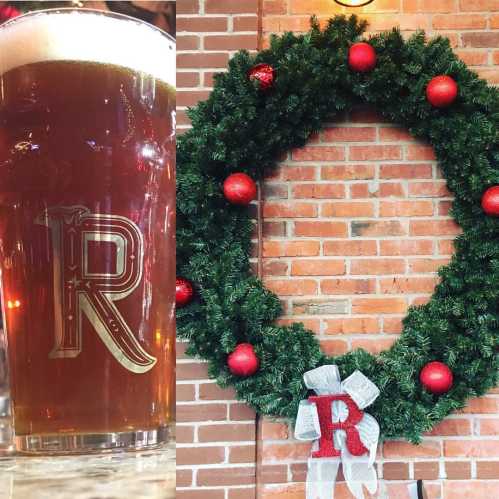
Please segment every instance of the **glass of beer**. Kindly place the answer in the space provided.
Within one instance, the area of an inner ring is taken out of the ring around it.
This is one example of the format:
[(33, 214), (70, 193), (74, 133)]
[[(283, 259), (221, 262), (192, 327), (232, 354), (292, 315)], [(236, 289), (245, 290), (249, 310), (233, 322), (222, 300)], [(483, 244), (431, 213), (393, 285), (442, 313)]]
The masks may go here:
[(0, 261), (3, 313), (6, 330), (10, 385), (16, 449), (24, 453), (81, 453), (117, 449), (143, 449), (158, 446), (168, 439), (168, 427), (172, 417), (174, 368), (175, 196), (175, 42), (169, 35), (152, 26), (123, 15), (84, 9), (34, 11), (0, 26)]

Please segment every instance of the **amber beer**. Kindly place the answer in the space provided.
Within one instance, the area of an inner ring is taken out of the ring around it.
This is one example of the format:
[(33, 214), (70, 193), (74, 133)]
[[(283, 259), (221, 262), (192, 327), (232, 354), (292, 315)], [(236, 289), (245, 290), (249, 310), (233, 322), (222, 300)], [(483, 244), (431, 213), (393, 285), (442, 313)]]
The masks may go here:
[(158, 29), (126, 17), (95, 11), (65, 10), (29, 14), (0, 27), (0, 257), (3, 311), (7, 333), (11, 391), (17, 449), (26, 452), (81, 452), (120, 447), (142, 448), (157, 445), (166, 439), (173, 399), (175, 250), (174, 239), (175, 192), (174, 187), (175, 145), (174, 41)]

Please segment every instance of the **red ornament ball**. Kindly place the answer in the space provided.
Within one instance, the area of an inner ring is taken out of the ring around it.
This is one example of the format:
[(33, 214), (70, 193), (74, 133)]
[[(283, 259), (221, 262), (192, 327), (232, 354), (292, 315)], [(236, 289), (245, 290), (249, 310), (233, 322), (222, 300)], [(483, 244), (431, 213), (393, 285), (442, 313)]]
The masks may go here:
[(431, 79), (426, 88), (426, 96), (431, 105), (438, 108), (443, 108), (452, 104), (456, 99), (458, 92), (458, 86), (454, 79), (446, 75), (440, 75)]
[(273, 67), (268, 64), (262, 63), (256, 65), (248, 71), (248, 75), (249, 79), (258, 81), (260, 89), (265, 90), (270, 88), (273, 86), (275, 73)]
[(190, 281), (186, 279), (181, 277), (176, 277), (176, 305), (178, 309), (187, 305), (192, 301), (194, 293), (193, 287)]
[(255, 353), (253, 346), (248, 343), (242, 343), (237, 345), (233, 352), (228, 356), (227, 363), (231, 373), (236, 376), (247, 377), (252, 375), (259, 369), (259, 360)]
[(224, 196), (230, 203), (238, 205), (247, 205), (256, 198), (257, 190), (255, 181), (247, 175), (243, 173), (234, 173), (227, 177), (223, 185)]
[(0, 9), (0, 23), (1, 23), (5, 22), (22, 14), (23, 13), (16, 8), (10, 5), (3, 5)]
[(450, 390), (453, 384), (453, 374), (449, 367), (443, 363), (436, 360), (425, 365), (420, 374), (420, 381), (424, 388), (435, 394), (443, 394)]
[(373, 70), (376, 65), (377, 59), (375, 49), (368, 43), (364, 42), (360, 42), (352, 45), (349, 50), (348, 57), (348, 63), (350, 68), (354, 71), (365, 73)]
[(484, 211), (487, 215), (494, 216), (499, 216), (499, 186), (492, 186), (486, 190), (482, 197), (482, 207)]

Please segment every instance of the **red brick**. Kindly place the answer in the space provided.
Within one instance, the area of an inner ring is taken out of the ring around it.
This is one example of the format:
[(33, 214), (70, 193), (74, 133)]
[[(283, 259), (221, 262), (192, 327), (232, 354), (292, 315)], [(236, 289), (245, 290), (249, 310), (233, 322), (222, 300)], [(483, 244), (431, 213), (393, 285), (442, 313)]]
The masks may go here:
[(291, 275), (303, 276), (312, 275), (322, 276), (333, 275), (341, 275), (345, 273), (345, 264), (343, 260), (321, 259), (317, 260), (294, 260), (291, 264)]
[(265, 464), (259, 466), (258, 473), (258, 484), (271, 483), (287, 483), (287, 473), (288, 467), (285, 465), (271, 465)]
[(324, 198), (328, 199), (335, 198), (345, 198), (345, 186), (342, 184), (301, 184), (293, 187), (292, 190), (292, 194), (294, 198), (316, 198), (320, 199)]
[(286, 14), (287, 10), (287, 0), (264, 0), (263, 5), (263, 15), (265, 16), (267, 15)]
[(205, 12), (209, 14), (223, 13), (224, 14), (234, 14), (245, 13), (254, 14), (257, 12), (258, 4), (258, 0), (239, 0), (236, 2), (232, 0), (205, 0)]
[(251, 463), (255, 462), (256, 458), (256, 450), (255, 445), (246, 445), (242, 446), (233, 446), (229, 447), (229, 463)]
[(491, 47), (495, 48), (499, 46), (499, 32), (475, 32), (471, 33), (462, 33), (463, 47), (486, 48)]
[(499, 418), (479, 418), (480, 430), (480, 435), (499, 435)]
[(213, 421), (221, 421), (227, 419), (227, 404), (198, 404), (187, 405), (181, 404), (177, 404), (177, 421), (182, 422)]
[(459, 411), (463, 413), (498, 414), (499, 412), (499, 398), (488, 397), (486, 396), (484, 397), (469, 399), (465, 408)]
[(204, 425), (199, 427), (198, 431), (199, 441), (202, 442), (247, 441), (254, 441), (255, 437), (255, 424), (248, 424), (242, 423), (240, 424), (224, 424)]
[(199, 386), (199, 400), (233, 400), (237, 397), (233, 388), (223, 389), (214, 383), (201, 383)]
[(263, 226), (263, 235), (266, 237), (282, 237), (286, 235), (286, 222), (282, 221), (283, 222), (273, 221), (264, 221)]
[(334, 202), (330, 203), (325, 203), (321, 205), (321, 217), (344, 217), (348, 218), (365, 217), (370, 217), (374, 216), (374, 204), (371, 202)]
[(373, 339), (352, 339), (351, 346), (352, 350), (361, 348), (372, 354), (376, 355), (380, 353), (385, 350), (389, 349), (398, 338), (392, 337), (390, 338), (384, 337)]
[(225, 456), (225, 447), (177, 447), (176, 452), (176, 466), (211, 464), (215, 464), (224, 462)]
[(497, 0), (459, 0), (459, 7), (461, 11), (482, 11), (480, 12), (491, 10), (497, 10), (494, 5), (497, 7)]
[(350, 273), (353, 275), (379, 275), (402, 274), (405, 272), (405, 261), (401, 259), (383, 259), (379, 258), (377, 259), (356, 259), (351, 261)]
[(429, 236), (452, 235), (457, 235), (462, 231), (453, 220), (425, 220), (423, 221), (415, 220), (410, 222), (409, 234), (413, 236)]
[(345, 151), (344, 147), (330, 146), (306, 146), (300, 149), (295, 149), (292, 153), (292, 159), (296, 161), (341, 161), (345, 159)]
[(279, 175), (282, 180), (291, 181), (300, 181), (315, 180), (317, 176), (317, 168), (313, 166), (294, 166), (286, 165), (281, 167), (279, 171)]
[(379, 135), (380, 141), (385, 142), (412, 141), (414, 140), (412, 136), (408, 130), (402, 128), (394, 127), (381, 127), (379, 131)]
[(450, 436), (471, 435), (471, 421), (468, 419), (457, 419), (453, 418), (451, 419), (447, 418), (433, 428), (433, 430), (427, 434), (434, 436)]
[(441, 30), (445, 30), (482, 29), (486, 28), (487, 22), (487, 16), (478, 14), (474, 15), (466, 14), (462, 14), (452, 15), (447, 14), (443, 15), (439, 15), (433, 16), (432, 23), (434, 29)]
[[(204, 488), (201, 490), (192, 490), (194, 489), (181, 490), (177, 489), (175, 497), (177, 499), (225, 499), (225, 493), (223, 489), (210, 489)], [(177, 470), (177, 478), (178, 476), (179, 470)], [(177, 487), (179, 486), (177, 482)]]
[(294, 227), (294, 235), (302, 237), (347, 237), (348, 233), (347, 228), (347, 224), (343, 222), (328, 222), (318, 221), (308, 222), (302, 221), (304, 222), (295, 222)]
[(343, 295), (366, 294), (371, 294), (375, 292), (376, 283), (374, 279), (323, 279), (320, 284), (321, 294), (326, 295)]
[(443, 491), (445, 499), (490, 499), (499, 497), (499, 480), (489, 481), (484, 481), (470, 480), (465, 482), (461, 480), (455, 481), (448, 480), (443, 482)]
[(433, 259), (428, 258), (424, 259), (413, 259), (409, 260), (409, 271), (412, 273), (429, 273), (438, 271), (438, 269), (449, 262), (449, 258), (443, 258)]
[(199, 0), (182, 0), (177, 7), (177, 12), (176, 10), (177, 15), (188, 14), (195, 14), (199, 12)]
[(195, 362), (190, 363), (185, 363), (177, 364), (176, 377), (178, 381), (186, 380), (190, 380), (203, 379), (208, 377), (207, 368), (207, 364)]
[(204, 48), (207, 50), (235, 50), (244, 49), (251, 50), (256, 49), (257, 41), (256, 35), (250, 34), (236, 34), (232, 35), (209, 35), (204, 37)]
[(357, 241), (348, 240), (346, 241), (325, 241), (323, 244), (324, 255), (329, 256), (369, 256), (377, 254), (377, 248), (376, 241), (372, 240), (361, 240)]
[(263, 246), (263, 253), (264, 257), (295, 256), (315, 256), (319, 254), (320, 249), (320, 245), (319, 241), (294, 241), (291, 240), (287, 241), (264, 241)]
[(197, 484), (200, 486), (213, 486), (240, 485), (251, 484), (255, 483), (255, 475), (256, 471), (255, 467), (239, 467), (221, 468), (199, 469), (197, 472)]
[(176, 472), (176, 486), (179, 487), (187, 487), (192, 485), (193, 479), (193, 475), (192, 471), (187, 469), (183, 469), (181, 470), (177, 469)]
[(184, 443), (192, 443), (194, 440), (194, 427), (192, 426), (180, 425), (176, 425), (176, 441), (177, 445)]
[(379, 322), (377, 318), (369, 317), (367, 318), (353, 318), (331, 319), (327, 319), (325, 322), (326, 325), (325, 334), (374, 334), (379, 332)]
[(414, 463), (414, 479), (419, 480), (434, 480), (439, 478), (439, 464), (437, 461), (429, 462), (420, 461)]
[(451, 193), (447, 189), (445, 182), (440, 181), (438, 182), (409, 182), (409, 197), (450, 197)]
[(401, 314), (406, 312), (408, 306), (404, 298), (384, 298), (374, 297), (372, 298), (354, 298), (352, 301), (352, 312), (355, 314)]
[(188, 87), (194, 87), (198, 86), (200, 82), (199, 77), (199, 73), (195, 72), (177, 72), (176, 76), (176, 80), (177, 88)]
[(228, 489), (228, 499), (256, 499), (256, 486), (249, 487), (231, 488)]
[(380, 278), (380, 292), (384, 294), (409, 294), (428, 293), (432, 293), (437, 282), (437, 278), (431, 277), (395, 277), (391, 278)]
[(455, 8), (454, 7), (454, 0), (439, 0), (437, 3), (433, 0), (403, 0), (402, 8), (404, 12), (422, 12), (426, 13), (431, 12), (453, 12)]
[(402, 179), (411, 179), (432, 178), (432, 164), (419, 164), (403, 163), (401, 164), (382, 164), (380, 168), (380, 178), (385, 178), (389, 179), (393, 178)]
[(408, 217), (429, 216), (433, 215), (433, 203), (430, 201), (410, 201), (401, 200), (399, 201), (380, 201), (380, 217)]
[(191, 90), (178, 90), (177, 93), (177, 98), (176, 105), (182, 107), (192, 107), (200, 101), (207, 99), (209, 95), (208, 91), (201, 90), (197, 91)]
[(400, 334), (402, 331), (402, 318), (392, 317), (386, 317), (384, 318), (383, 319), (383, 331), (384, 333), (395, 334)]
[(476, 457), (480, 458), (497, 457), (497, 441), (491, 440), (478, 440), (448, 440), (444, 441), (444, 455), (448, 457)]
[[(470, 66), (487, 65), (488, 61), (488, 50), (475, 50), (465, 49), (463, 50), (456, 50), (455, 52), (458, 57), (466, 64)], [(494, 64), (498, 64), (495, 61)]]
[(478, 479), (499, 479), (499, 461), (477, 461), (476, 466), (477, 466), (476, 475)]
[(335, 127), (324, 130), (322, 137), (322, 142), (370, 142), (376, 140), (376, 129), (373, 127)]
[(288, 439), (289, 435), (289, 428), (287, 424), (282, 422), (274, 422), (268, 419), (264, 418), (260, 422), (261, 428), (261, 439), (265, 441), (272, 440), (284, 440)]
[(177, 402), (180, 401), (191, 401), (195, 400), (195, 387), (194, 385), (186, 384), (177, 384), (176, 389), (176, 398)]
[(265, 280), (264, 282), (268, 289), (281, 296), (288, 296), (292, 295), (297, 296), (317, 294), (317, 290), (318, 286), (316, 281), (308, 279), (294, 279), (292, 280), (286, 279), (284, 280)]
[(177, 68), (190, 68), (194, 69), (207, 68), (225, 68), (227, 64), (229, 56), (228, 53), (184, 53), (180, 54), (177, 54)]
[(311, 443), (299, 443), (295, 442), (289, 443), (264, 443), (262, 449), (262, 460), (268, 463), (274, 462), (279, 463), (286, 461), (290, 461), (303, 460), (309, 457), (311, 448)]
[(438, 457), (441, 455), (440, 442), (426, 440), (418, 445), (410, 444), (409, 442), (401, 441), (388, 441), (383, 444), (383, 455), (385, 458), (430, 457)]
[(264, 261), (263, 267), (263, 271), (264, 275), (269, 276), (280, 276), (287, 275), (288, 268), (289, 266), (287, 262), (279, 261)]
[(317, 217), (318, 209), (317, 205), (312, 203), (296, 202), (289, 202), (267, 201), (263, 207), (263, 216), (267, 218), (291, 218), (304, 217), (308, 218), (313, 217)]
[(258, 27), (258, 16), (235, 16), (233, 19), (233, 30), (237, 32), (238, 31), (257, 31)]
[(426, 145), (408, 145), (407, 148), (406, 160), (434, 160), (436, 159), (434, 151), (432, 146)]
[(199, 49), (200, 41), (199, 37), (194, 35), (185, 35), (181, 36), (179, 35), (176, 39), (177, 43), (176, 48), (177, 51), (196, 50)]
[(384, 256), (415, 255), (429, 255), (433, 254), (433, 240), (423, 240), (417, 239), (413, 240), (407, 239), (401, 240), (384, 240), (380, 241), (380, 254)]
[(232, 421), (245, 421), (254, 420), (256, 416), (255, 411), (245, 404), (241, 403), (236, 403), (229, 406), (229, 419)]
[(356, 221), (351, 223), (353, 237), (368, 237), (399, 236), (406, 235), (407, 231), (400, 221), (383, 221), (372, 220), (368, 221)]
[(400, 146), (396, 146), (390, 145), (391, 146), (379, 145), (370, 145), (368, 146), (350, 146), (349, 151), (349, 159), (355, 161), (378, 160), (394, 160), (401, 159), (402, 155), (402, 151)]
[(446, 461), (445, 464), (445, 468), (446, 478), (449, 480), (454, 480), (458, 479), (465, 480), (471, 478), (471, 463), (462, 461)]
[(374, 178), (375, 173), (375, 169), (374, 165), (364, 164), (357, 165), (345, 165), (323, 166), (321, 169), (321, 180), (357, 180), (370, 179)]
[(383, 480), (405, 480), (409, 479), (409, 467), (408, 463), (396, 462), (387, 462), (383, 464)]
[(398, 182), (383, 182), (379, 184), (378, 193), (378, 197), (384, 198), (385, 197), (406, 197), (406, 194), (404, 185)]
[[(200, 17), (190, 16), (188, 17), (177, 17), (176, 24), (177, 33), (186, 32), (200, 33), (203, 32), (222, 32), (227, 30), (227, 17)], [(182, 0), (179, 4), (183, 4), (186, 0)]]

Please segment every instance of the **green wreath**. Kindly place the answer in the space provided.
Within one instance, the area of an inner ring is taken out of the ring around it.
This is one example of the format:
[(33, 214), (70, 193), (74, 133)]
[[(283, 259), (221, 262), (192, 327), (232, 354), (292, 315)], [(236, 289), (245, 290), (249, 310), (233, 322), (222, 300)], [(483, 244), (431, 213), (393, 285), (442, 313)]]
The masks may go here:
[[(222, 386), (233, 385), (239, 397), (261, 414), (295, 418), (299, 402), (308, 394), (301, 378), (304, 372), (324, 364), (337, 363), (344, 378), (358, 368), (380, 388), (381, 395), (369, 411), (380, 423), (382, 438), (404, 437), (413, 443), (451, 412), (464, 406), (467, 399), (483, 394), (497, 383), (499, 334), (499, 219), (485, 215), (480, 203), (485, 189), (499, 183), (499, 93), (470, 71), (453, 53), (448, 40), (440, 37), (427, 42), (421, 31), (405, 42), (397, 29), (369, 38), (378, 58), (376, 68), (368, 73), (351, 72), (346, 61), (349, 47), (360, 38), (367, 24), (354, 17), (338, 16), (330, 20), (323, 32), (313, 18), (311, 30), (302, 37), (289, 33), (271, 39), (270, 48), (252, 56), (241, 50), (229, 63), (229, 72), (217, 75), (215, 86), (209, 98), (189, 111), (193, 128), (179, 138), (177, 152), (177, 273), (193, 281), (197, 296), (187, 307), (177, 309), (178, 337), (189, 340), (188, 353), (209, 361), (209, 373)], [(310, 136), (338, 114), (359, 103), (374, 104), (387, 119), (408, 129), (413, 136), (431, 143), (455, 199), (451, 215), (462, 228), (451, 263), (439, 271), (441, 279), (429, 304), (410, 308), (399, 340), (388, 350), (376, 356), (359, 349), (333, 359), (323, 354), (314, 335), (298, 323), (282, 328), (272, 323), (281, 313), (279, 301), (250, 271), (249, 254), (252, 227), (250, 210), (228, 203), (222, 192), (222, 182), (231, 173), (242, 172), (261, 180), (284, 151), (303, 146)], [(454, 374), (454, 383), (450, 391), (439, 396), (422, 388), (418, 375), (425, 364), (436, 360), (446, 363)], [(425, 96), (425, 88), (434, 75), (451, 75), (460, 88), (456, 102), (445, 110), (430, 106)], [(255, 375), (244, 378), (232, 375), (227, 366), (227, 356), (241, 342), (252, 343), (261, 364)], [(247, 74), (256, 63), (266, 63), (275, 68), (276, 76), (272, 89), (264, 91)]]

